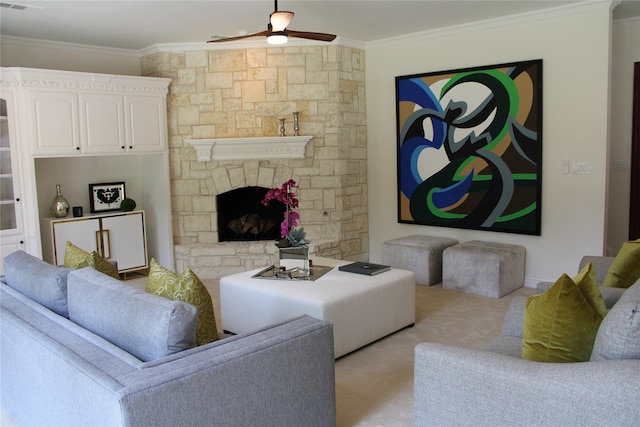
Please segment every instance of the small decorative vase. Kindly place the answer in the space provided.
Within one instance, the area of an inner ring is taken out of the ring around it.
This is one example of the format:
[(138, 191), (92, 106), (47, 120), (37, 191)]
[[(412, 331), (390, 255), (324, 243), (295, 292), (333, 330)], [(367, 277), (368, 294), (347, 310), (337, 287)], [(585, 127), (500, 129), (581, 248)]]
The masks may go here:
[(69, 204), (67, 200), (62, 196), (61, 192), (61, 188), (60, 184), (56, 184), (56, 195), (53, 200), (50, 207), (50, 212), (53, 217), (59, 218), (66, 217), (69, 212)]
[(284, 267), (285, 271), (291, 272), (291, 277), (306, 277), (310, 275), (309, 254), (309, 247), (305, 245), (304, 246), (300, 246), (278, 247), (278, 267), (281, 271)]

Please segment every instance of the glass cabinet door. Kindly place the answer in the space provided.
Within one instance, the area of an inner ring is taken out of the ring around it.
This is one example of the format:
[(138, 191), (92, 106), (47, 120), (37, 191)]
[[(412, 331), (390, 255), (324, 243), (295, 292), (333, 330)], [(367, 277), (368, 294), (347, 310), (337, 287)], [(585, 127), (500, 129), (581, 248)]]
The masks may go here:
[(19, 229), (19, 219), (17, 205), (19, 201), (18, 195), (15, 192), (15, 182), (14, 169), (15, 159), (12, 158), (11, 145), (11, 139), (7, 103), (6, 99), (0, 99), (0, 233), (4, 235), (6, 231)]

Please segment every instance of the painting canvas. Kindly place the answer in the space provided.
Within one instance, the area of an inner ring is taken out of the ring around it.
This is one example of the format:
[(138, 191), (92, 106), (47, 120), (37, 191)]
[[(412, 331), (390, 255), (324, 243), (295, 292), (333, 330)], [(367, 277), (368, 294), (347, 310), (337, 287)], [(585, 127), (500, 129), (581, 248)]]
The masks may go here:
[(397, 164), (398, 172), (398, 222), (405, 223), (537, 235), (541, 233), (542, 113), (542, 59), (512, 63), (396, 77)]

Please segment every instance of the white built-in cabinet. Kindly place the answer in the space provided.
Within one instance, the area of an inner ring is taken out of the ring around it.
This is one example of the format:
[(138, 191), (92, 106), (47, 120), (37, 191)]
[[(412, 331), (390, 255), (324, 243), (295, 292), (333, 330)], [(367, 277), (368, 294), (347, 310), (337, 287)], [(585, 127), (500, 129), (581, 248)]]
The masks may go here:
[[(15, 250), (22, 249), (36, 256), (44, 256), (43, 243), (49, 230), (41, 230), (41, 218), (49, 217), (48, 208), (54, 195), (55, 184), (61, 183), (64, 194), (72, 206), (81, 205), (88, 212), (88, 184), (126, 181), (128, 197), (134, 197), (140, 210), (146, 211), (146, 256), (155, 258), (169, 268), (174, 265), (169, 174), (167, 113), (166, 99), (171, 79), (22, 68), (0, 68), (0, 98), (6, 101), (6, 112), (14, 122), (15, 132), (9, 128), (13, 166), (12, 170), (15, 199), (11, 203), (3, 181), (1, 203), (16, 205), (16, 226), (7, 231), (0, 230), (2, 257)], [(138, 258), (131, 262), (117, 259), (121, 271), (148, 265)], [(114, 240), (111, 230), (111, 251), (120, 252), (127, 248)], [(0, 148), (4, 163), (8, 149)], [(15, 157), (13, 146), (20, 148)], [(111, 167), (104, 172), (107, 163)], [(48, 166), (55, 161), (55, 167)]]
[(75, 218), (41, 218), (43, 260), (55, 265), (63, 265), (67, 240), (87, 252), (95, 251), (106, 259), (117, 262), (119, 272), (123, 273), (142, 270), (148, 267), (144, 211), (134, 211), (94, 215)]
[(104, 154), (119, 154), (127, 152), (156, 152), (166, 149), (166, 102), (164, 97), (75, 91), (71, 93), (65, 91), (31, 90), (28, 95), (28, 113), (32, 118), (30, 129), (33, 143), (33, 154), (37, 156), (62, 155), (66, 156)]

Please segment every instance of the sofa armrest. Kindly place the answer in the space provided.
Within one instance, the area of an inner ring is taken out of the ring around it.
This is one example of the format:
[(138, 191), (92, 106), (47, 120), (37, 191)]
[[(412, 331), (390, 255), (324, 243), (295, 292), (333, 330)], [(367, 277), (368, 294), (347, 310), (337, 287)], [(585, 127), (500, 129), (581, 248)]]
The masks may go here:
[(415, 348), (414, 392), (414, 426), (463, 425), (534, 425), (541, 426), (572, 425), (591, 426), (614, 425), (618, 426), (637, 425), (640, 415), (640, 407), (637, 403), (637, 398), (640, 394), (640, 360), (632, 360), (557, 364), (535, 362), (479, 350), (469, 349), (434, 343), (422, 343)]
[(125, 387), (117, 391), (123, 407), (124, 424), (134, 426), (217, 425), (240, 426), (298, 426), (302, 419), (306, 425), (334, 427), (336, 422), (335, 371), (333, 340), (333, 329), (331, 323), (306, 316), (296, 318), (269, 326), (251, 333), (239, 335), (189, 350), (147, 363), (145, 368), (127, 377)]

